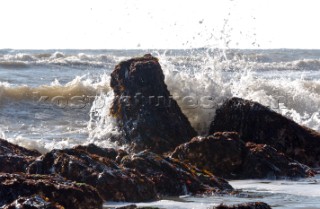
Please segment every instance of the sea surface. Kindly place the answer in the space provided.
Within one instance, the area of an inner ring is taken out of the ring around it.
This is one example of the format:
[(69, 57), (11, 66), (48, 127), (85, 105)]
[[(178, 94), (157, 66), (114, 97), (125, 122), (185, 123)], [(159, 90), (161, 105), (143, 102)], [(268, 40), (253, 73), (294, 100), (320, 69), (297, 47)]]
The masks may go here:
[[(109, 86), (110, 74), (118, 62), (134, 56), (139, 56), (148, 53), (158, 57), (165, 75), (165, 81), (171, 94), (177, 101), (183, 112), (200, 135), (205, 135), (214, 116), (216, 108), (226, 99), (235, 96), (259, 102), (302, 125), (320, 131), (320, 50), (291, 50), (287, 49), (269, 50), (239, 50), (231, 49), (225, 50), (200, 48), (187, 50), (16, 50), (6, 49), (0, 50), (0, 137), (6, 139), (11, 142), (28, 148), (37, 149), (43, 153), (56, 148), (65, 148), (80, 144), (94, 143), (106, 147), (117, 147), (117, 144), (111, 143), (108, 139), (112, 135), (120, 134), (113, 119), (109, 114), (109, 109), (113, 96), (112, 90)], [(173, 198), (150, 203), (139, 203), (139, 205), (153, 205), (165, 208), (205, 208), (223, 202), (227, 204), (252, 201), (263, 201), (269, 203), (275, 208), (298, 208), (311, 209), (320, 208), (320, 177), (293, 181), (250, 180), (246, 181), (230, 181), (234, 187), (242, 190), (241, 195), (235, 196), (203, 197), (194, 197), (186, 196), (178, 198)], [(106, 207), (111, 206), (118, 203), (106, 203)]]

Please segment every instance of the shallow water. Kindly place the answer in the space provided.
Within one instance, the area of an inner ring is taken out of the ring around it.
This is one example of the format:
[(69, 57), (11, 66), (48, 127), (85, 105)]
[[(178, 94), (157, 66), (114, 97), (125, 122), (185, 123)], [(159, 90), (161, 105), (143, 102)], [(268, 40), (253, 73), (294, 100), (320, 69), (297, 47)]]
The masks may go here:
[[(171, 198), (148, 203), (137, 203), (136, 206), (152, 206), (161, 208), (172, 209), (178, 208), (179, 209), (206, 209), (218, 205), (222, 203), (227, 205), (244, 203), (247, 202), (253, 202), (260, 201), (268, 203), (272, 208), (281, 209), (320, 209), (320, 176), (317, 177), (295, 181), (289, 181), (283, 180), (279, 181), (261, 180), (244, 180), (230, 181), (230, 184), (236, 189), (241, 191), (237, 196), (225, 196), (195, 197), (187, 196), (176, 198)], [(106, 202), (103, 208), (112, 208), (126, 205), (134, 203), (124, 203)]]

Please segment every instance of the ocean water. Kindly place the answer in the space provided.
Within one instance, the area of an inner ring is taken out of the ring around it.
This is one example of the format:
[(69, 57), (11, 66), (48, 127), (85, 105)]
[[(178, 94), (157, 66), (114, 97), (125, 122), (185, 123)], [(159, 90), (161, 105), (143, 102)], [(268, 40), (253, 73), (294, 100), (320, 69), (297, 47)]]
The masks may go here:
[[(9, 50), (0, 50), (0, 137), (4, 138), (13, 143), (29, 148), (37, 149), (43, 153), (55, 148), (65, 148), (80, 144), (94, 143), (106, 147), (117, 147), (117, 144), (111, 143), (108, 139), (112, 135), (120, 134), (113, 118), (109, 116), (109, 109), (113, 96), (112, 90), (109, 86), (110, 74), (118, 62), (134, 56), (140, 56), (146, 53), (150, 53), (159, 58), (165, 75), (165, 81), (172, 95), (177, 101), (183, 112), (200, 135), (206, 134), (216, 109), (225, 99), (235, 96), (256, 101), (268, 106), (281, 114), (315, 130), (320, 131), (320, 50), (223, 50), (202, 48), (186, 50)], [(290, 182), (268, 181), (268, 183), (259, 181), (241, 181), (231, 182), (235, 188), (244, 189), (243, 195), (238, 197), (207, 197), (203, 198), (185, 197), (178, 200), (164, 200), (153, 203), (147, 203), (172, 208), (205, 208), (218, 202), (232, 203), (261, 200), (270, 203), (276, 208), (320, 208), (320, 192), (319, 179), (308, 179), (300, 181)]]

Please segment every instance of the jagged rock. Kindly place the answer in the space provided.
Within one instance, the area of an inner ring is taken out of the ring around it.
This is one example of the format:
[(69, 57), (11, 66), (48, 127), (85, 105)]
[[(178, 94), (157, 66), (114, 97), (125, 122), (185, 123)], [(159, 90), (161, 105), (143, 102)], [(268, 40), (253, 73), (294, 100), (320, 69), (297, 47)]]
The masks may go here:
[[(157, 196), (153, 182), (140, 173), (132, 169), (125, 168), (117, 165), (115, 161), (107, 157), (112, 151), (108, 149), (105, 154), (101, 152), (104, 149), (94, 148), (94, 145), (90, 145), (88, 148), (78, 147), (75, 149), (53, 150), (43, 156), (28, 167), (28, 173), (45, 174), (58, 174), (70, 180), (88, 184), (93, 186), (97, 189), (104, 200), (113, 201), (132, 201), (136, 202), (156, 199)], [(86, 152), (83, 150), (91, 150), (91, 153)], [(114, 158), (114, 154), (110, 156)]]
[(30, 175), (21, 173), (19, 174), (14, 174), (0, 173), (0, 207), (10, 203), (11, 205), (14, 200), (19, 200), (20, 197), (29, 197), (34, 195), (38, 195), (44, 198), (54, 202), (66, 208), (71, 209), (97, 209), (102, 208), (102, 200), (99, 195), (97, 191), (92, 187), (88, 185), (84, 184), (80, 184), (64, 180), (60, 177), (37, 175)]
[(40, 153), (34, 150), (29, 150), (25, 148), (13, 144), (3, 139), (0, 139), (0, 172), (10, 173), (19, 172), (25, 172), (26, 169), (29, 164), (35, 160), (35, 158), (41, 155)]
[(129, 144), (132, 151), (141, 151), (145, 149), (149, 149), (153, 152), (157, 153), (161, 153), (173, 150), (176, 146), (189, 140), (193, 137), (197, 135), (196, 131), (192, 128), (188, 120), (181, 111), (176, 101), (171, 96), (164, 81), (164, 75), (157, 58), (150, 55), (145, 56), (124, 61), (117, 65), (111, 75), (111, 86), (113, 89), (115, 97), (110, 110), (112, 116), (116, 118), (119, 126), (125, 136), (117, 140), (122, 144)]
[(214, 207), (212, 208), (215, 209), (271, 209), (271, 208), (268, 204), (261, 202), (256, 202), (252, 203), (246, 203), (235, 205), (228, 206), (226, 205), (221, 204), (221, 205)]
[(168, 157), (165, 158), (153, 153), (146, 151), (142, 151), (142, 152), (128, 156), (124, 157), (121, 162), (123, 166), (131, 168), (137, 170), (149, 178), (153, 181), (156, 187), (157, 192), (163, 195), (169, 196), (181, 195), (189, 193), (195, 194), (208, 193), (220, 193), (229, 192), (234, 189), (224, 180), (220, 178), (216, 177), (209, 172), (200, 170), (193, 166), (187, 165), (175, 159), (172, 159)]
[(246, 144), (241, 140), (236, 132), (218, 132), (207, 137), (195, 137), (189, 142), (181, 145), (177, 147), (171, 156), (196, 166), (199, 168), (207, 170), (218, 176), (231, 179), (265, 178), (298, 177), (306, 177), (314, 175), (314, 173), (309, 167), (296, 162), (270, 146), (261, 144), (249, 143)]
[(320, 165), (320, 134), (317, 132), (308, 128), (299, 125), (293, 121), (281, 115), (258, 103), (238, 98), (232, 98), (224, 102), (225, 103), (218, 109), (217, 109), (215, 117), (210, 127), (209, 135), (215, 132), (230, 131), (234, 131), (239, 132), (241, 139), (247, 142), (251, 141), (260, 144), (267, 144), (284, 153), (293, 159), (308, 165), (316, 167)]
[(47, 199), (37, 195), (29, 197), (21, 197), (16, 200), (13, 201), (13, 202), (2, 207), (4, 209), (64, 209), (64, 207), (57, 203), (53, 203), (51, 202)]

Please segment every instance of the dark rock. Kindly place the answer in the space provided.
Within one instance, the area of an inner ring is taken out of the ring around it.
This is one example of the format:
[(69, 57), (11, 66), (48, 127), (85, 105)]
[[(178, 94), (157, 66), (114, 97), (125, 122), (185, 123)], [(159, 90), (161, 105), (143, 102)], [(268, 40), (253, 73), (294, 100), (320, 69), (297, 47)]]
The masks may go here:
[[(56, 203), (66, 208), (75, 209), (97, 209), (102, 208), (102, 200), (99, 195), (97, 191), (92, 187), (88, 185), (84, 184), (79, 184), (71, 182), (65, 180), (60, 177), (49, 176), (21, 174), (12, 174), (0, 173), (0, 207), (10, 203), (11, 205), (14, 200), (19, 200), (20, 197), (28, 197), (36, 195), (40, 196), (45, 199), (51, 200)], [(21, 202), (23, 199), (20, 199)]]
[(87, 153), (91, 155), (96, 155), (102, 157), (108, 158), (112, 160), (116, 160), (116, 158), (118, 155), (118, 151), (112, 148), (103, 148), (99, 147), (94, 144), (90, 144), (86, 146), (84, 146), (80, 145), (73, 148), (73, 149), (86, 152)]
[(3, 139), (0, 139), (0, 155), (10, 155), (27, 156), (31, 156), (36, 157), (41, 155), (38, 151), (34, 150), (29, 150), (25, 148), (21, 147), (17, 145), (15, 145)]
[(246, 152), (245, 146), (243, 142), (239, 140), (237, 133), (225, 132), (227, 133), (217, 134), (213, 136), (203, 137), (197, 137), (193, 138), (190, 142), (178, 146), (175, 150), (171, 155), (174, 158), (179, 159), (196, 166), (196, 167), (208, 170), (209, 171), (218, 176), (222, 176), (226, 178), (233, 178), (241, 169)]
[(247, 155), (242, 166), (242, 171), (238, 178), (267, 178), (288, 177), (292, 178), (307, 177), (314, 176), (315, 172), (309, 167), (291, 159), (284, 154), (278, 151), (274, 148), (268, 145), (264, 144), (256, 144), (251, 142), (247, 142), (246, 146), (249, 150)]
[(37, 158), (28, 156), (8, 155), (0, 155), (0, 172), (9, 173), (21, 172), (25, 172), (27, 168), (27, 167)]
[(175, 159), (167, 158), (162, 157), (156, 154), (146, 151), (145, 151), (129, 156), (124, 157), (121, 162), (124, 167), (128, 167), (136, 170), (143, 174), (149, 178), (153, 181), (156, 187), (157, 192), (165, 196), (171, 196), (182, 195), (190, 193), (194, 194), (211, 193), (220, 193), (229, 192), (234, 189), (224, 180), (220, 178), (216, 177), (209, 172), (200, 170), (193, 166), (187, 165)]
[(47, 199), (37, 195), (30, 197), (21, 197), (16, 200), (15, 200), (10, 204), (8, 204), (2, 207), (4, 209), (64, 209), (64, 207), (57, 203), (53, 203), (51, 202)]
[(281, 115), (258, 103), (238, 98), (231, 98), (225, 102), (217, 111), (214, 119), (211, 125), (209, 133), (211, 134), (215, 132), (230, 131), (234, 131), (239, 132), (241, 139), (247, 142), (251, 141), (260, 144), (267, 144), (284, 153), (293, 159), (308, 165), (318, 167), (320, 160), (320, 134), (317, 132), (308, 128), (299, 125), (293, 121)]
[(176, 101), (171, 96), (164, 81), (164, 75), (157, 58), (150, 55), (145, 56), (124, 61), (117, 65), (111, 75), (111, 86), (113, 89), (115, 97), (110, 111), (113, 117), (117, 119), (118, 124), (124, 135), (121, 139), (117, 139), (122, 144), (129, 144), (132, 151), (140, 151), (148, 149), (156, 153), (163, 153), (171, 150), (178, 145), (187, 141), (197, 135), (196, 131), (192, 128), (188, 120), (181, 111)]
[(268, 204), (261, 202), (256, 202), (252, 203), (246, 203), (235, 205), (230, 206), (224, 205), (222, 204), (213, 208), (214, 209), (271, 209), (271, 208)]
[[(105, 154), (101, 153), (96, 148), (90, 153), (85, 152), (84, 150), (89, 150), (93, 147), (90, 148), (78, 147), (76, 149), (54, 150), (46, 154), (32, 164), (28, 169), (28, 173), (45, 174), (58, 174), (70, 180), (88, 184), (94, 186), (100, 193), (104, 200), (113, 201), (132, 201), (136, 202), (156, 199), (156, 191), (153, 182), (135, 170), (122, 167), (116, 164), (114, 160), (102, 156), (108, 156), (110, 152), (114, 152), (108, 149)], [(115, 158), (113, 154), (111, 158)]]
[(314, 175), (314, 173), (309, 167), (296, 162), (270, 146), (261, 144), (249, 143), (246, 144), (241, 140), (236, 132), (218, 132), (213, 135), (206, 137), (195, 137), (189, 142), (181, 145), (177, 147), (171, 156), (196, 166), (199, 168), (207, 170), (218, 176), (231, 179), (265, 178), (298, 177), (306, 177)]
[(0, 139), (0, 172), (12, 173), (17, 172), (25, 172), (26, 169), (29, 164), (35, 160), (35, 158), (41, 155), (39, 152), (33, 150), (29, 150), (25, 148), (13, 144), (3, 139)]

